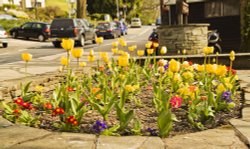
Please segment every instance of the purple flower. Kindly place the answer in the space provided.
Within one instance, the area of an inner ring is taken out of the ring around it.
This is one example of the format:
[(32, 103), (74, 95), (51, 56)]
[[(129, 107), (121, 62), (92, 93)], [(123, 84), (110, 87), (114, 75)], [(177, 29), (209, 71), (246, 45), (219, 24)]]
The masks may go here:
[(224, 93), (223, 91), (222, 98), (222, 99), (226, 101), (228, 103), (232, 102), (231, 96), (231, 92), (229, 91), (225, 91)]
[(157, 131), (156, 133), (156, 129), (148, 128), (147, 130), (150, 134), (152, 136), (158, 136)]
[(107, 125), (104, 121), (102, 122), (98, 120), (97, 120), (93, 126), (93, 130), (97, 133), (99, 133), (103, 131), (108, 128)]
[(165, 72), (168, 68), (170, 66), (168, 65), (170, 64), (168, 64), (164, 65)]

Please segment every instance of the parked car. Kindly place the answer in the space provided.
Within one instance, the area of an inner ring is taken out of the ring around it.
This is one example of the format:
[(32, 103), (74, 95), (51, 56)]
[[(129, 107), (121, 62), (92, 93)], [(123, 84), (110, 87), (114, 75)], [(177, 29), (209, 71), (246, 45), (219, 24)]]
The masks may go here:
[(12, 16), (13, 15), (4, 14), (0, 14), (0, 20), (19, 20), (17, 18)]
[(127, 35), (127, 27), (125, 23), (126, 22), (120, 21), (114, 21), (117, 25), (118, 27), (121, 31), (121, 35)]
[(7, 36), (8, 38), (7, 33), (4, 28), (0, 25), (0, 42), (5, 49), (8, 45), (8, 41), (7, 38)]
[(132, 18), (131, 23), (131, 27), (139, 27), (139, 29), (142, 25), (140, 18)]
[(98, 37), (109, 38), (116, 38), (121, 36), (121, 31), (118, 27), (116, 23), (112, 22), (101, 22), (100, 24), (99, 22), (96, 28), (96, 34)]
[(87, 20), (83, 19), (79, 19), (63, 18), (56, 18), (52, 21), (50, 29), (51, 31), (51, 36), (52, 43), (54, 46), (55, 47), (60, 47), (61, 42), (63, 38), (70, 38), (74, 39), (77, 44), (81, 46), (83, 46), (85, 45), (85, 41), (93, 41), (91, 42), (95, 43), (95, 36), (96, 38), (95, 30), (93, 27)]
[(10, 31), (10, 35), (14, 38), (16, 38), (23, 37), (27, 39), (31, 38), (35, 38), (42, 42), (48, 39), (50, 34), (50, 24), (43, 22), (28, 22), (26, 23), (25, 23), (19, 27), (12, 28)]

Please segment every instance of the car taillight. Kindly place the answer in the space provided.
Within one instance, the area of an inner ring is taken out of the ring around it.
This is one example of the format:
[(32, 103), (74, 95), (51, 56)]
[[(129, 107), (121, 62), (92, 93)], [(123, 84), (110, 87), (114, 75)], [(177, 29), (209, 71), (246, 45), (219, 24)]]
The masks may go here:
[(50, 29), (48, 28), (47, 27), (44, 31), (44, 32), (49, 33), (50, 33)]
[(76, 37), (78, 33), (78, 29), (76, 28), (74, 28), (74, 33)]
[(7, 35), (7, 32), (4, 32), (4, 35)]
[(112, 32), (112, 30), (110, 29), (108, 29), (107, 32)]
[(99, 32), (99, 29), (96, 29), (95, 32)]

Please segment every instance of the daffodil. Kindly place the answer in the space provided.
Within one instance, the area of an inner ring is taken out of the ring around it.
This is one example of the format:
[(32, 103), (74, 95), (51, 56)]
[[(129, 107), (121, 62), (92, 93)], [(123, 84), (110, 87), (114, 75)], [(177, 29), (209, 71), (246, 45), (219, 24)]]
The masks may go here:
[(72, 56), (78, 59), (81, 57), (82, 57), (83, 53), (83, 49), (79, 48), (75, 49), (72, 49), (71, 54), (72, 52)]
[(103, 37), (97, 37), (95, 40), (97, 44), (102, 44), (104, 40)]
[(61, 58), (61, 64), (64, 66), (68, 66), (69, 64), (69, 59), (63, 56)]
[(138, 50), (137, 53), (138, 56), (144, 56), (144, 50)]
[(165, 46), (161, 47), (160, 53), (162, 54), (166, 54), (167, 52), (167, 48), (168, 47)]
[(73, 49), (74, 47), (74, 40), (72, 39), (62, 39), (62, 43), (61, 44), (62, 48), (66, 50), (67, 51), (69, 51)]
[(177, 61), (173, 59), (171, 59), (169, 63), (169, 70), (172, 72), (178, 72), (180, 69), (180, 62)]
[(22, 53), (21, 57), (22, 55), (22, 60), (26, 62), (28, 62), (32, 60), (32, 55), (29, 53)]

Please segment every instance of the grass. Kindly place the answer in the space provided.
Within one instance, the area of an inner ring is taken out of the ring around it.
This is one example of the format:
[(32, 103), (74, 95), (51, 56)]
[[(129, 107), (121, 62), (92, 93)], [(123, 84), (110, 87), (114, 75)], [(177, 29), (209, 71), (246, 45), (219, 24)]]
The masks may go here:
[(64, 11), (68, 11), (68, 5), (67, 1), (69, 0), (47, 0), (46, 2), (46, 6), (57, 6)]

